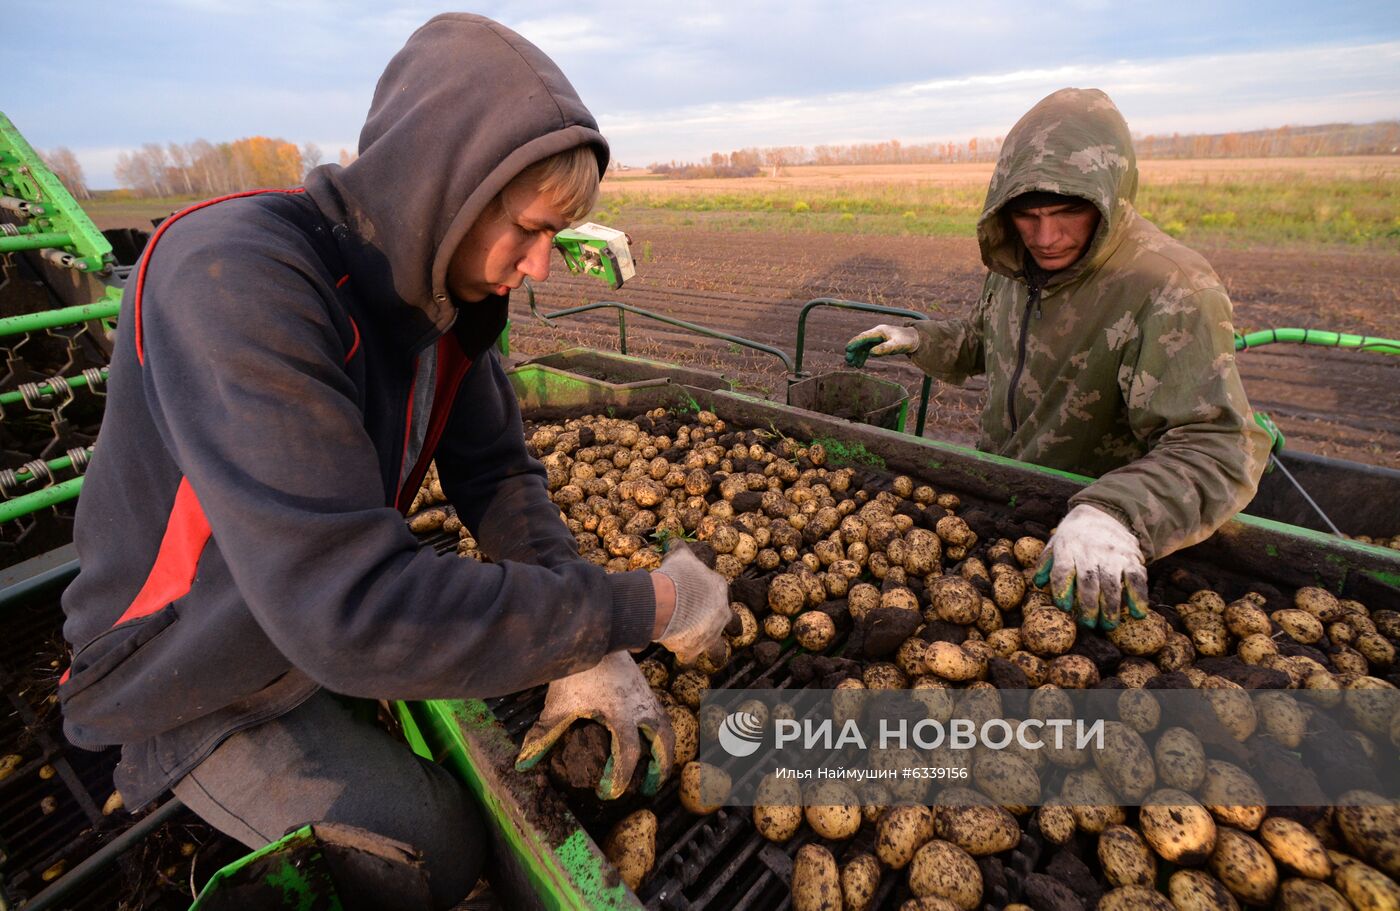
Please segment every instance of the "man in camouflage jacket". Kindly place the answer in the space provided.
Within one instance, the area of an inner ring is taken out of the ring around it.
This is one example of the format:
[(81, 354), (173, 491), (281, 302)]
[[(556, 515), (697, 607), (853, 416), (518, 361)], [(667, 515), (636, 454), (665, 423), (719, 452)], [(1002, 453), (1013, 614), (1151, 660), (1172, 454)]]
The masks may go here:
[[(1137, 168), (1127, 124), (1111, 100), (1099, 90), (1061, 89), (1039, 102), (1007, 135), (977, 228), (987, 278), (970, 318), (920, 321), (904, 326), (879, 326), (853, 339), (851, 350), (882, 354), (905, 353), (927, 373), (952, 384), (986, 372), (990, 391), (982, 416), (979, 449), (1098, 479), (1070, 499), (1071, 511), (1052, 537), (1037, 582), (1049, 579), (1057, 602), (1088, 626), (1115, 627), (1126, 605), (1135, 617), (1145, 605), (1145, 564), (1206, 538), (1252, 499), (1269, 454), (1270, 438), (1254, 421), (1235, 365), (1231, 305), (1221, 282), (1204, 258), (1166, 235), (1136, 212)], [(1070, 234), (1042, 231), (1027, 223), (1037, 220), (1070, 224)], [(1066, 258), (1076, 217), (1084, 232), (1073, 258)]]

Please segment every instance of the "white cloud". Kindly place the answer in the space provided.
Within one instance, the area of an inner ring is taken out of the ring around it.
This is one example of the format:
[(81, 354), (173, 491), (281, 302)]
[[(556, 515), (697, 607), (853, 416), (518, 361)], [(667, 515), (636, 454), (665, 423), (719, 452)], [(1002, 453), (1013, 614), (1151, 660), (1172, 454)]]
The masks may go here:
[(1099, 86), (1114, 98), (1135, 132), (1212, 132), (1331, 121), (1370, 121), (1400, 116), (1400, 41), (1367, 45), (1196, 56), (1149, 62), (1117, 61), (1038, 68), (898, 84), (865, 91), (751, 99), (730, 104), (702, 104), (655, 111), (597, 109), (603, 130), (612, 139), (617, 159), (639, 165), (653, 160), (694, 159), (708, 153), (750, 146), (864, 142), (897, 138), (908, 143), (1003, 134), (1038, 99), (1065, 85)]

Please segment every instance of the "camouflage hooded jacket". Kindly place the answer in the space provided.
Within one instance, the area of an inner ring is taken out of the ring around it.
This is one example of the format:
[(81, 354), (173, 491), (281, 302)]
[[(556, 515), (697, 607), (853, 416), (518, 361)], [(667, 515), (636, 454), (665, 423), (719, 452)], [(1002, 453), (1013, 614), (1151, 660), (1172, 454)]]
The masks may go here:
[[(1254, 422), (1235, 364), (1231, 305), (1218, 277), (1202, 257), (1169, 237), (1134, 211), (1137, 171), (1128, 126), (1110, 99), (1098, 90), (1063, 89), (1041, 101), (1017, 123), (1005, 140), (978, 226), (979, 247), (989, 272), (971, 318), (917, 322), (922, 341), (913, 359), (926, 373), (955, 384), (984, 371), (989, 378), (989, 398), (982, 416), (979, 448), (1023, 461), (1097, 477), (1070, 504), (1088, 503), (1115, 516), (1135, 533), (1149, 562), (1202, 540), (1251, 501), (1266, 463), (1270, 439)], [(1075, 265), (1050, 275), (1043, 288), (1033, 288), (1022, 262), (1029, 254), (1000, 211), (1014, 197), (1035, 190), (1079, 196), (1095, 204), (1101, 219), (1088, 251)]]

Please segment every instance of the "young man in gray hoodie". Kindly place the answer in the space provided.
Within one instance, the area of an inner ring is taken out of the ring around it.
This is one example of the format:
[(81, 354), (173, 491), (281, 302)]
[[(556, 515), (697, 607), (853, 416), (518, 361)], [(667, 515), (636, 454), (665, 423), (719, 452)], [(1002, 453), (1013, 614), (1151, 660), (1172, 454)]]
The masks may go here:
[[(391, 61), (378, 84), (354, 164), (315, 169), (301, 189), (247, 192), (198, 204), (167, 220), (152, 237), (123, 299), (104, 425), (79, 509), (75, 538), (82, 569), (63, 597), (73, 661), (60, 686), (67, 736), (82, 747), (122, 746), (116, 780), (129, 808), (145, 806), (169, 788), (212, 825), (254, 847), (309, 822), (343, 822), (407, 843), (423, 855), (435, 905), (450, 906), (476, 882), (483, 838), (471, 801), (442, 768), (419, 759), (353, 710), (344, 697), (413, 699), (500, 695), (552, 680), (534, 753), (577, 717), (597, 714), (614, 732), (614, 763), (600, 794), (621, 794), (640, 753), (639, 728), (652, 736), (653, 781), (667, 773), (673, 739), (663, 712), (627, 652), (658, 639), (685, 662), (716, 643), (730, 615), (725, 583), (686, 550), (669, 554), (659, 571), (609, 575), (581, 559), (547, 494), (542, 466), (526, 452), (517, 402), (490, 345), (505, 325), (508, 293), (527, 277), (544, 281), (554, 233), (590, 210), (609, 153), (595, 122), (557, 66), (520, 36), (482, 17), (449, 13), (424, 24)], [(483, 564), (419, 547), (402, 518), (434, 458), (446, 492), (492, 562)]]

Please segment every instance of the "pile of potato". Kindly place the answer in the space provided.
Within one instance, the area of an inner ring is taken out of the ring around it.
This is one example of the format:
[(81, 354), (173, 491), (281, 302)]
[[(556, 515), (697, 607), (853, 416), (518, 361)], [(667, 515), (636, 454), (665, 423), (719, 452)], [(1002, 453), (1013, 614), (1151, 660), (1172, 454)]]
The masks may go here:
[[(1079, 628), (1031, 581), (1050, 529), (1028, 522), (1018, 530), (963, 510), (958, 496), (906, 476), (829, 463), (825, 448), (764, 431), (734, 429), (713, 413), (679, 414), (657, 410), (633, 420), (588, 416), (527, 431), (530, 448), (546, 467), (549, 491), (584, 558), (611, 571), (656, 568), (666, 540), (683, 539), (731, 583), (733, 619), (725, 633), (731, 655), (686, 668), (654, 657), (640, 663), (675, 727), (681, 801), (701, 816), (718, 808), (700, 803), (701, 780), (728, 786), (724, 771), (695, 761), (701, 729), (711, 732), (721, 719), (697, 712), (711, 681), (740, 652), (768, 667), (791, 640), (802, 650), (787, 665), (797, 683), (849, 693), (882, 689), (913, 690), (948, 714), (979, 698), (998, 713), (1000, 691), (1022, 689), (1052, 709), (1067, 689), (1116, 688), (1121, 721), (1109, 726), (1119, 759), (1104, 764), (1072, 749), (983, 751), (965, 758), (971, 774), (914, 805), (839, 782), (763, 781), (752, 819), (761, 835), (781, 844), (808, 827), (816, 836), (796, 854), (791, 892), (795, 909), (870, 909), (883, 880), (900, 876), (908, 910), (976, 909), (1007, 888), (1004, 864), (1028, 835), (1044, 848), (1014, 907), (1040, 909), (1219, 908), (1400, 909), (1400, 808), (1360, 786), (1343, 807), (1269, 808), (1221, 803), (1219, 795), (1248, 793), (1252, 782), (1239, 748), (1257, 734), (1294, 751), (1322, 725), (1336, 741), (1338, 757), (1367, 764), (1400, 748), (1400, 718), (1376, 719), (1238, 698), (1246, 688), (1302, 689), (1335, 706), (1348, 691), (1394, 690), (1400, 615), (1309, 587), (1288, 595), (1263, 583), (1227, 597), (1187, 571), (1155, 580), (1152, 611), (1105, 634)], [(618, 822), (603, 846), (630, 887), (640, 887), (655, 861), (656, 817), (644, 809)], [(1185, 687), (1209, 690), (1216, 715), (1204, 728), (1165, 725), (1153, 690)], [(480, 556), (430, 478), (413, 525), (460, 531), (462, 555)], [(1117, 794), (1131, 794), (1142, 806), (1120, 806)]]

